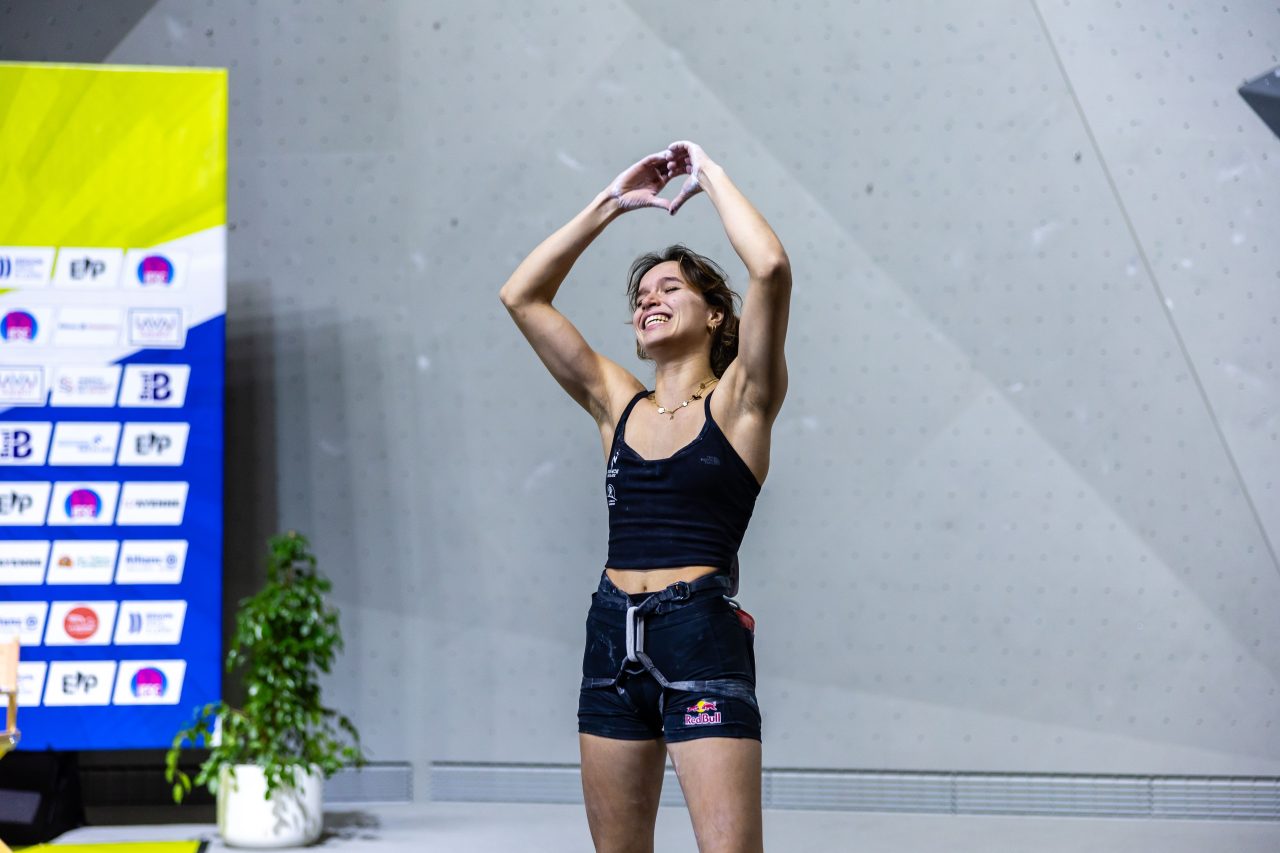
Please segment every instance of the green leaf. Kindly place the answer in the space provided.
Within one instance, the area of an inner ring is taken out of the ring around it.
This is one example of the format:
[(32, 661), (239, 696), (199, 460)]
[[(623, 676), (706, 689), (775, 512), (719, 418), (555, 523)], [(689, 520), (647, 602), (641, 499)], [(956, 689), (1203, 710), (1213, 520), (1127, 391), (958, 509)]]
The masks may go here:
[[(359, 734), (348, 719), (320, 703), (320, 675), (330, 672), (336, 652), (343, 647), (338, 611), (324, 602), (332, 584), (317, 573), (317, 561), (306, 538), (295, 531), (273, 537), (268, 544), (267, 581), (259, 591), (241, 600), (225, 663), (227, 672), (246, 686), (245, 707), (236, 710), (222, 702), (209, 704), (197, 712), (191, 726), (176, 734), (165, 761), (166, 779), (173, 783), (175, 800), (198, 784), (216, 792), (220, 767), (244, 763), (263, 766), (269, 793), (282, 786), (296, 784), (296, 772), (314, 764), (329, 776), (343, 765), (364, 763)], [(193, 780), (178, 768), (180, 751), (186, 743), (207, 745), (210, 753)], [(221, 739), (216, 747), (209, 742), (214, 720), (221, 720)]]

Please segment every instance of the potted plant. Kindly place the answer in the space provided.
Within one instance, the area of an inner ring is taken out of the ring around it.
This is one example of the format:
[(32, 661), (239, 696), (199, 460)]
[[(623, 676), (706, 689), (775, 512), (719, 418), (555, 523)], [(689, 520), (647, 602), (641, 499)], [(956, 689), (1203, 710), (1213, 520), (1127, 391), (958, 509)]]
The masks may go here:
[[(228, 845), (254, 847), (285, 847), (313, 843), (322, 830), (322, 781), (344, 766), (364, 764), (357, 730), (347, 717), (321, 704), (319, 675), (330, 671), (336, 652), (342, 648), (337, 611), (324, 602), (332, 584), (319, 575), (307, 539), (294, 531), (270, 539), (267, 580), (261, 591), (241, 601), (226, 662), (227, 672), (239, 675), (245, 691), (244, 705), (235, 708), (223, 700), (199, 709), (191, 726), (176, 735), (166, 757), (166, 779), (173, 784), (174, 801), (179, 803), (194, 785), (206, 786), (217, 797), (218, 830)], [(177, 765), (185, 743), (208, 746), (210, 753), (193, 779)]]

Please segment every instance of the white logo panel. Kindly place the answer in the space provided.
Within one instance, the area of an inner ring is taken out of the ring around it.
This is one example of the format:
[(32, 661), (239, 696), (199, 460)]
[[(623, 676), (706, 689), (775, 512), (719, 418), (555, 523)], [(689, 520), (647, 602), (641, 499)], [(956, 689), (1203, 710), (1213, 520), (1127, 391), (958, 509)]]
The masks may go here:
[(0, 466), (37, 466), (45, 464), (52, 424), (45, 422), (0, 422)]
[(186, 660), (152, 660), (148, 661), (121, 661), (113, 702), (117, 705), (172, 705), (179, 703), (185, 674)]
[(55, 427), (49, 461), (50, 465), (108, 466), (114, 463), (122, 425), (117, 422), (72, 422), (62, 421)]
[(0, 288), (23, 287), (46, 287), (50, 281), (55, 251), (53, 248), (29, 247), (11, 247), (0, 247)]
[(182, 580), (189, 543), (184, 540), (125, 540), (122, 544), (116, 579), (116, 584), (178, 584)]
[(119, 309), (84, 307), (66, 307), (59, 311), (54, 329), (53, 343), (58, 346), (69, 347), (112, 347), (119, 344), (122, 328), (122, 313)]
[(125, 482), (118, 512), (116, 525), (178, 525), (182, 523), (189, 486), (188, 482)]
[(44, 405), (46, 394), (44, 383), (44, 367), (27, 365), (0, 365), (0, 404), (11, 405)]
[(43, 583), (50, 554), (50, 543), (46, 541), (0, 541), (0, 586), (11, 585), (38, 585)]
[(0, 638), (7, 639), (17, 635), (21, 646), (40, 646), (49, 607), (48, 602), (38, 601), (0, 603)]
[(105, 526), (112, 523), (121, 484), (117, 482), (58, 482), (53, 485), (52, 497), (49, 502), (48, 525)]
[(53, 285), (58, 288), (104, 290), (115, 288), (119, 280), (124, 250), (107, 248), (62, 248), (58, 253)]
[(0, 349), (14, 351), (47, 343), (52, 333), (53, 310), (48, 308), (24, 307), (0, 308)]
[(177, 466), (183, 464), (190, 427), (187, 423), (170, 423), (126, 423), (124, 427), (118, 461), (119, 465), (150, 466)]
[(47, 583), (51, 585), (60, 584), (110, 584), (113, 576), (120, 542), (112, 540), (58, 540), (53, 543), (50, 559)]
[(113, 601), (90, 601), (86, 602), (51, 602), (45, 644), (51, 646), (72, 646), (109, 645), (118, 603)]
[(0, 525), (42, 525), (49, 502), (52, 484), (48, 482), (0, 481)]
[(50, 663), (44, 699), (45, 706), (104, 706), (109, 704), (117, 665), (116, 661), (55, 661)]
[(18, 703), (20, 707), (35, 707), (40, 706), (48, 663), (44, 662), (20, 662), (18, 666)]
[(181, 348), (185, 343), (185, 326), (182, 308), (134, 308), (129, 310), (128, 327), (128, 343), (133, 346), (157, 348)]
[(180, 642), (186, 615), (187, 602), (182, 600), (162, 601), (122, 601), (120, 607), (120, 616), (113, 641), (118, 645), (175, 645)]
[(141, 289), (151, 291), (164, 291), (182, 287), (185, 283), (188, 260), (188, 254), (150, 249), (133, 249), (128, 252), (125, 262), (125, 272), (122, 284), (125, 288)]
[(190, 372), (190, 365), (175, 365), (157, 364), (145, 365), (131, 364), (126, 366), (118, 405), (125, 407), (148, 407), (177, 408), (184, 405)]
[(87, 366), (62, 366), (55, 368), (50, 405), (55, 406), (110, 407), (115, 405), (122, 369), (119, 365)]

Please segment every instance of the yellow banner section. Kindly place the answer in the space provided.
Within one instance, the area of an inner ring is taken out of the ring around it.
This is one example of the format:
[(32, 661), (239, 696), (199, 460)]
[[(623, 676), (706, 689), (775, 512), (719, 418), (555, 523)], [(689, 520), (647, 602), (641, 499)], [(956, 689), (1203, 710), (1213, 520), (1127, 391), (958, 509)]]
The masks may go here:
[(206, 846), (204, 842), (194, 841), (182, 841), (180, 842), (152, 842), (73, 844), (45, 844), (19, 849), (22, 853), (41, 853), (45, 851), (52, 853), (197, 853)]
[(0, 231), (4, 245), (145, 247), (226, 223), (226, 135), (227, 79), (226, 70), (0, 63)]

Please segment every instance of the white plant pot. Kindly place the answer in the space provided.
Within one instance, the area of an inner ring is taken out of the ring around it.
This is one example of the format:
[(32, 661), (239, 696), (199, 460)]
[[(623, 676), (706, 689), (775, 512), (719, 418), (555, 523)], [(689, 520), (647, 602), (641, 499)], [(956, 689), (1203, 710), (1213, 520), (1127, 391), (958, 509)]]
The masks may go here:
[(275, 790), (270, 799), (265, 798), (266, 780), (262, 769), (254, 765), (234, 765), (234, 776), (229, 765), (220, 769), (217, 799), (217, 823), (220, 836), (228, 846), (252, 848), (277, 848), (307, 846), (319, 839), (323, 825), (323, 776), (315, 766), (309, 772), (297, 771), (297, 787)]

